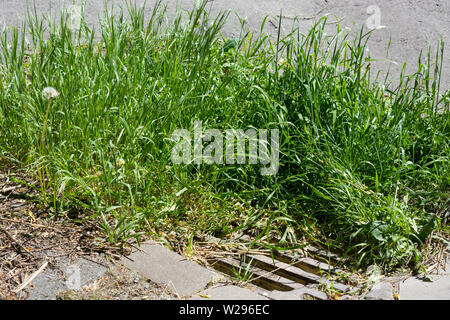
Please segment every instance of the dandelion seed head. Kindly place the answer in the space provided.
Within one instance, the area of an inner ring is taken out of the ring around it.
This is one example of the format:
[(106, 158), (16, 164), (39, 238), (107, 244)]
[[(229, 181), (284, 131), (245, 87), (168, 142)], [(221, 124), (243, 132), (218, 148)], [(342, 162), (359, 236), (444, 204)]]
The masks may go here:
[(120, 158), (121, 159), (118, 159), (117, 163), (117, 167), (119, 167), (119, 168), (125, 164), (125, 163), (124, 159)]
[(43, 89), (42, 93), (44, 97), (46, 100), (50, 100), (55, 98), (59, 96), (59, 92), (57, 90), (52, 87), (47, 87)]

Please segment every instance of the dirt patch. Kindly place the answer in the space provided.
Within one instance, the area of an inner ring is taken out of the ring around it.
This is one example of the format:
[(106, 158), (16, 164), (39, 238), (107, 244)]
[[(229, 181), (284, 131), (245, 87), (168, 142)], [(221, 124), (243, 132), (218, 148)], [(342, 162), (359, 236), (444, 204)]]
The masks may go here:
[(118, 256), (118, 249), (110, 246), (104, 241), (104, 237), (96, 225), (91, 222), (75, 223), (65, 215), (57, 216), (42, 207), (37, 200), (37, 192), (32, 186), (36, 185), (36, 181), (32, 181), (24, 175), (19, 173), (0, 173), (0, 299), (6, 299), (11, 300), (28, 298), (34, 282), (29, 280), (46, 269), (58, 270), (60, 261), (65, 259), (71, 260), (81, 257), (86, 260), (97, 261), (99, 253)]

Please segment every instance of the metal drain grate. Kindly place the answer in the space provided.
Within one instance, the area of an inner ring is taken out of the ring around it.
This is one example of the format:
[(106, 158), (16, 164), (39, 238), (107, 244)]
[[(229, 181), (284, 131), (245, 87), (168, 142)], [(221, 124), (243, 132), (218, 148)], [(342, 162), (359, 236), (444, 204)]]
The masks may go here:
[(336, 276), (343, 271), (333, 265), (340, 259), (336, 254), (330, 254), (321, 249), (313, 247), (308, 247), (306, 251), (315, 257), (296, 257), (288, 253), (274, 252), (273, 257), (267, 254), (251, 254), (229, 255), (222, 257), (213, 257), (207, 258), (208, 263), (216, 270), (235, 278), (236, 274), (247, 275), (251, 274), (251, 277), (242, 279), (248, 284), (251, 284), (256, 291), (272, 299), (316, 299), (323, 300), (329, 298), (326, 294), (318, 289), (321, 287), (328, 287), (341, 294), (347, 293), (350, 289), (348, 286), (339, 282), (328, 280), (328, 275)]

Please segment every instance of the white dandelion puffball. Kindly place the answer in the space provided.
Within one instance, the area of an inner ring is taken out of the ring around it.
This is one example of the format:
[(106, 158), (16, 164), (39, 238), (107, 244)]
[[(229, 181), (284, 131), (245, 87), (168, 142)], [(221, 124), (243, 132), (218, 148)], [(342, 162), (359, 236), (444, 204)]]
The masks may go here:
[(278, 65), (280, 66), (284, 66), (282, 65), (286, 64), (286, 60), (284, 58), (280, 58), (278, 61)]
[(119, 168), (125, 164), (125, 163), (124, 159), (120, 158), (121, 159), (118, 159), (117, 163), (117, 167), (119, 167)]
[(59, 92), (57, 90), (52, 87), (47, 87), (43, 89), (42, 93), (44, 97), (46, 100), (50, 100), (55, 98), (59, 96)]

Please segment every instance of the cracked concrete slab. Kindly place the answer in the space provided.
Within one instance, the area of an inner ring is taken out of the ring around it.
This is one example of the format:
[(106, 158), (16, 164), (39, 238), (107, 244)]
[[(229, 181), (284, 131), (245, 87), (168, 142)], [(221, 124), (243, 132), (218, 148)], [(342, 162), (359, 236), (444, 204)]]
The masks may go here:
[(147, 278), (157, 283), (161, 283), (167, 285), (172, 292), (182, 297), (190, 296), (204, 289), (209, 284), (223, 278), (223, 276), (199, 265), (195, 263), (159, 244), (149, 241), (142, 244), (140, 248), (127, 257), (122, 259), (121, 263), (127, 267), (141, 274)]
[(99, 264), (81, 258), (75, 261), (71, 261), (67, 259), (59, 259), (56, 264), (56, 268), (48, 267), (32, 281), (33, 286), (32, 286), (28, 300), (55, 300), (57, 293), (63, 291), (71, 289), (78, 289), (88, 283), (101, 277), (107, 270), (107, 268)]
[(366, 300), (394, 300), (394, 298), (393, 287), (391, 283), (385, 282), (378, 282), (372, 287), (370, 291), (364, 298)]

